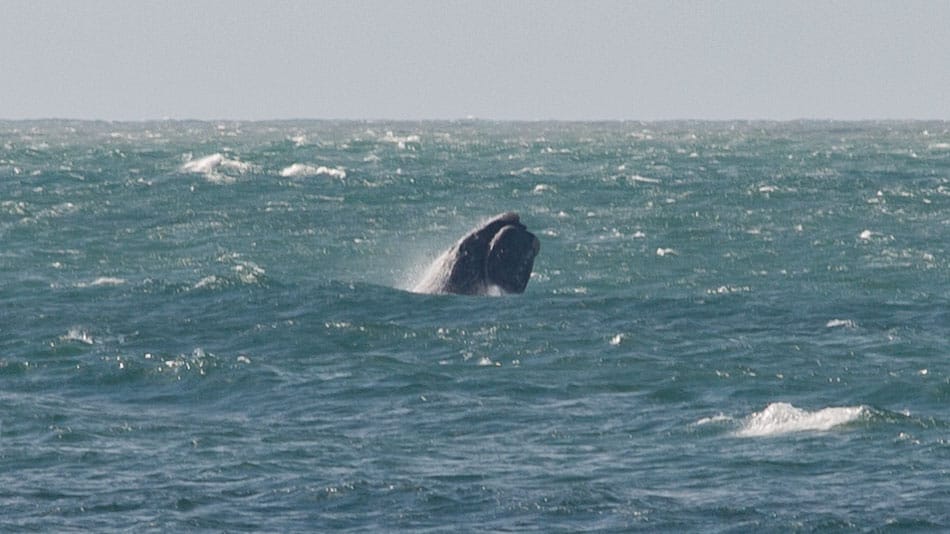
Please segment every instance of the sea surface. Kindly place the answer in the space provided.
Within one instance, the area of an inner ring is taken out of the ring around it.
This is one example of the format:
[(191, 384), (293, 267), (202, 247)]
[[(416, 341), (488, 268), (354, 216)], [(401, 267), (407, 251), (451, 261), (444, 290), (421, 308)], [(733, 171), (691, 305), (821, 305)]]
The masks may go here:
[[(660, 123), (354, 122), (57, 122), (0, 122), (0, 531), (545, 532), (947, 531), (950, 516), (950, 122), (677, 122)], [(481, 221), (514, 210), (542, 244), (525, 294), (481, 297), (419, 294), (410, 291), (433, 259)]]

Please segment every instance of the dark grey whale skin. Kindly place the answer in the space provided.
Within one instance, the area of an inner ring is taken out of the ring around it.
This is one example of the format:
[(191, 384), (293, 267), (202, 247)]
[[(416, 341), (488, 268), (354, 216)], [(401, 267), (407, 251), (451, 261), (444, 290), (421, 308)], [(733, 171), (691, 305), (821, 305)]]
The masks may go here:
[(507, 293), (523, 293), (529, 281), (535, 258), (540, 250), (540, 241), (521, 223), (517, 213), (507, 212), (498, 215), (463, 237), (437, 260), (429, 277), (418, 286), (417, 290), (429, 293), (447, 293), (467, 295), (486, 295), (494, 285)]

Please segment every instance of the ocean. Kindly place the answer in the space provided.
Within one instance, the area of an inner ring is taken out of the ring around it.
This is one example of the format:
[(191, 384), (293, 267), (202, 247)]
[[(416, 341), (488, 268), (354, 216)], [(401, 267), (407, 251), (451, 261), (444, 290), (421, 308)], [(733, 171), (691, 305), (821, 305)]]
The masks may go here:
[[(536, 532), (950, 531), (950, 124), (943, 122), (607, 122), (163, 121), (127, 123), (53, 120), (0, 122), (0, 531)], [(410, 291), (434, 259), (473, 227), (505, 211), (514, 211), (542, 243), (525, 294), (495, 296), (428, 295)]]

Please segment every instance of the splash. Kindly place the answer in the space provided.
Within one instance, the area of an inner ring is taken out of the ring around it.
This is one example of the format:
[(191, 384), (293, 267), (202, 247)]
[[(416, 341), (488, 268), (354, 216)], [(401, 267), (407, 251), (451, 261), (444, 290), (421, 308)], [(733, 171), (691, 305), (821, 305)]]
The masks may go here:
[(416, 293), (431, 293), (435, 292), (437, 288), (443, 285), (448, 275), (450, 269), (451, 255), (451, 249), (443, 252), (433, 261), (427, 261), (417, 264), (418, 266), (412, 269), (413, 273), (410, 277), (410, 283), (405, 287), (410, 291)]

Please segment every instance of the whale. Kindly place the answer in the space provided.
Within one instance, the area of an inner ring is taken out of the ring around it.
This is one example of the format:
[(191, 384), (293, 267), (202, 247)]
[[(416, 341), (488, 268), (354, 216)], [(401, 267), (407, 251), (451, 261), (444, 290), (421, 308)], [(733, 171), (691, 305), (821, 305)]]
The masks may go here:
[(419, 293), (473, 295), (486, 295), (497, 293), (520, 294), (525, 291), (531, 275), (535, 259), (540, 249), (540, 241), (521, 223), (518, 213), (506, 212), (493, 217), (461, 238), (434, 261), (423, 278), (413, 290)]

